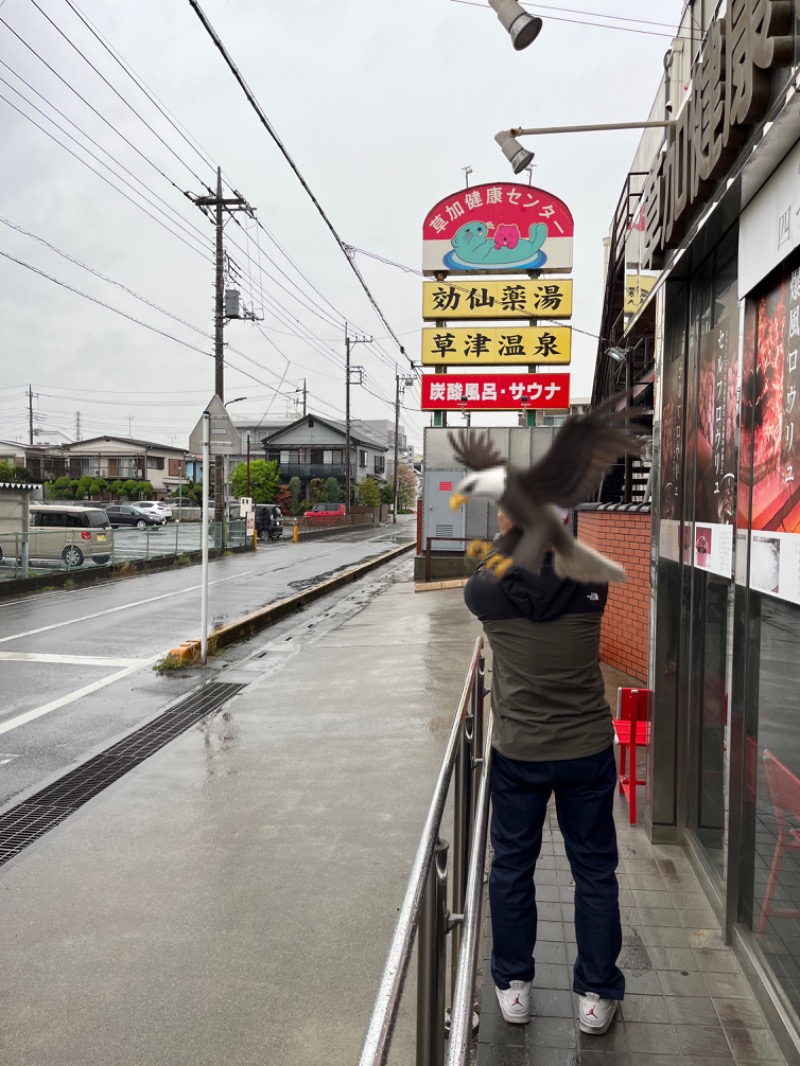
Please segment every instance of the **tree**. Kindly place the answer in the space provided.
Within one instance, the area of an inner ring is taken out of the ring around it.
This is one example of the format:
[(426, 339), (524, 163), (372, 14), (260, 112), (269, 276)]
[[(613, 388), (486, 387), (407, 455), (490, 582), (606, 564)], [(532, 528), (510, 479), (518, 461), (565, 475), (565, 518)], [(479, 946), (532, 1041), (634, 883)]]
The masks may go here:
[[(277, 461), (270, 461), (262, 459), (257, 459), (250, 462), (250, 489), (249, 494), (255, 504), (273, 503), (279, 484), (279, 469)], [(247, 463), (239, 463), (232, 471), (230, 477), (231, 489), (234, 496), (239, 497), (247, 495)]]
[(323, 481), (319, 478), (311, 478), (309, 485), (309, 497), (312, 503), (321, 502), (325, 502), (326, 498), (322, 493), (323, 489)]
[(47, 488), (48, 498), (54, 500), (71, 500), (73, 496), (70, 479), (65, 476), (61, 476), (51, 483), (48, 483)]
[(0, 481), (19, 482), (30, 482), (32, 479), (32, 473), (27, 467), (18, 467), (7, 461), (0, 461)]
[(330, 477), (325, 480), (323, 487), (325, 494), (324, 499), (328, 502), (339, 503), (344, 501), (344, 493), (335, 477)]
[(381, 499), (383, 503), (391, 505), (394, 500), (394, 493), (392, 483), (386, 483), (381, 489)]
[(417, 496), (417, 479), (413, 469), (409, 466), (405, 464), (398, 464), (398, 496), (397, 507), (398, 511), (409, 511), (413, 510)]
[(138, 483), (132, 479), (128, 479), (122, 483), (121, 490), (121, 494), (125, 496), (128, 499), (135, 499), (138, 488)]
[(152, 485), (148, 480), (140, 481), (137, 486), (137, 491), (140, 498), (151, 498), (154, 494), (154, 490)]
[(291, 514), (296, 515), (301, 511), (302, 484), (299, 478), (295, 476), (291, 478), (288, 484), (289, 490), (291, 494)]
[(86, 499), (89, 495), (91, 486), (93, 479), (91, 475), (84, 475), (77, 481), (75, 497), (77, 499)]
[(123, 483), (121, 479), (115, 479), (109, 486), (109, 490), (118, 500), (123, 493)]
[(381, 496), (379, 487), (376, 481), (372, 477), (368, 477), (356, 485), (359, 504), (366, 507), (379, 507), (381, 502)]
[(276, 493), (274, 502), (279, 506), (282, 514), (287, 515), (293, 514), (292, 507), (293, 499), (291, 491), (288, 484), (283, 483), (278, 486)]
[(105, 479), (101, 477), (97, 477), (92, 480), (89, 489), (90, 498), (94, 499), (97, 496), (102, 497), (108, 487)]

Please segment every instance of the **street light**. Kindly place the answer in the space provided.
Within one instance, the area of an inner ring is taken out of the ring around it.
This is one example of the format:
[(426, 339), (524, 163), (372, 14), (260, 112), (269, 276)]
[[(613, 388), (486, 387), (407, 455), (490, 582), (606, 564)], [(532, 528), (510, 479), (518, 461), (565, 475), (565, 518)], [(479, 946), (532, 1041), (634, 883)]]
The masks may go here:
[(498, 18), (511, 37), (512, 43), (515, 50), (522, 50), (532, 43), (538, 36), (542, 28), (542, 19), (526, 12), (516, 0), (489, 0), (490, 5), (496, 13)]
[(613, 123), (530, 128), (511, 128), (496, 134), (495, 139), (510, 163), (515, 174), (519, 174), (530, 165), (534, 157), (534, 153), (527, 150), (516, 138), (523, 136), (539, 136), (557, 134), (659, 128), (669, 128), (675, 126), (675, 119), (666, 119), (627, 123)]

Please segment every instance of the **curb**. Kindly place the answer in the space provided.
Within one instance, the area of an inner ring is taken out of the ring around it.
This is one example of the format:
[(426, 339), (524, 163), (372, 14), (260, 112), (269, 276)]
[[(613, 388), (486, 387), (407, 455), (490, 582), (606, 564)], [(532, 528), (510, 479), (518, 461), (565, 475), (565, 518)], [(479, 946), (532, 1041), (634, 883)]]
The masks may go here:
[[(208, 634), (207, 647), (208, 655), (213, 655), (218, 651), (244, 638), (251, 637), (261, 630), (345, 585), (351, 583), (387, 562), (415, 549), (414, 542), (388, 552), (322, 583), (295, 595), (278, 601), (217, 629)], [(167, 653), (166, 658), (184, 665), (191, 665), (199, 660), (201, 643), (199, 637), (185, 641)]]

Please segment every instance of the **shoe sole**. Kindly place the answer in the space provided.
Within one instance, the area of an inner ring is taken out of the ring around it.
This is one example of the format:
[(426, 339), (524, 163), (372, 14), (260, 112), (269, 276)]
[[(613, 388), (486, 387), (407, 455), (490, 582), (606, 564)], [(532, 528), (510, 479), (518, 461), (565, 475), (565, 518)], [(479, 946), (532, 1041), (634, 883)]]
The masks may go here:
[(590, 1035), (602, 1035), (606, 1033), (615, 1019), (617, 1011), (616, 1005), (606, 1022), (603, 1026), (592, 1026), (579, 1020), (578, 1024), (581, 1032)]
[(503, 1004), (498, 993), (499, 990), (496, 987), (496, 997), (500, 1008), (501, 1014), (505, 1021), (511, 1024), (527, 1024), (530, 1019), (530, 1013), (524, 1015), (509, 1015), (504, 1008)]

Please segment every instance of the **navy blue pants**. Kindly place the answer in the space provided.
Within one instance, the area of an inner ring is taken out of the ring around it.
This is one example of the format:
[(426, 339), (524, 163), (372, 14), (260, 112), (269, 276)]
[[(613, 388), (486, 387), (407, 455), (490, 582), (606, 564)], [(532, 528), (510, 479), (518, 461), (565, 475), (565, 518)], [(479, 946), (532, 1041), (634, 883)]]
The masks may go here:
[(625, 980), (616, 963), (621, 947), (621, 929), (616, 871), (618, 854), (612, 810), (617, 778), (613, 746), (602, 752), (578, 759), (546, 762), (512, 760), (494, 751), (491, 781), (492, 813), (491, 836), (494, 852), (489, 881), (489, 893), (493, 935), (492, 974), (497, 987), (507, 989), (511, 980), (533, 980), (535, 974), (534, 953), (537, 929), (537, 911), (533, 876), (542, 841), (543, 826), (550, 794), (555, 794), (557, 816), (573, 875), (577, 956), (574, 967), (573, 990), (578, 993), (595, 992), (603, 999), (623, 999)]

